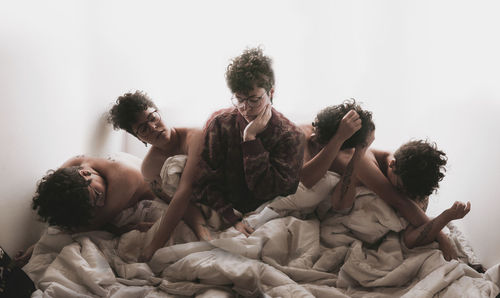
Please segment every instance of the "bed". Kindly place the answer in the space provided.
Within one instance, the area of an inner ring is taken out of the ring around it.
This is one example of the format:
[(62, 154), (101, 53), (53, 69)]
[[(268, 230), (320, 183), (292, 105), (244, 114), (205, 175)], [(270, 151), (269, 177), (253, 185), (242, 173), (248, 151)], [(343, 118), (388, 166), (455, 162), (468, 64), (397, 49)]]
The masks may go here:
[[(459, 251), (460, 260), (445, 261), (436, 243), (412, 249), (406, 248), (400, 239), (399, 233), (407, 223), (373, 193), (366, 189), (359, 189), (353, 210), (350, 214), (344, 215), (332, 212), (326, 199), (312, 212), (287, 216), (271, 220), (261, 226), (248, 238), (232, 228), (213, 233), (213, 241), (199, 241), (188, 226), (181, 222), (165, 247), (159, 250), (148, 263), (136, 262), (142, 248), (151, 239), (166, 205), (159, 201), (142, 201), (135, 207), (124, 211), (116, 222), (122, 224), (143, 220), (158, 220), (148, 232), (132, 231), (117, 237), (102, 230), (70, 235), (50, 226), (36, 245), (31, 260), (23, 269), (33, 280), (37, 288), (32, 297), (233, 297), (241, 296), (250, 297), (496, 297), (500, 290), (500, 264), (492, 267), (482, 275), (466, 264), (477, 264), (478, 260), (464, 237), (454, 225), (449, 225), (447, 232)], [(220, 219), (208, 210), (206, 214), (212, 226), (220, 225)]]

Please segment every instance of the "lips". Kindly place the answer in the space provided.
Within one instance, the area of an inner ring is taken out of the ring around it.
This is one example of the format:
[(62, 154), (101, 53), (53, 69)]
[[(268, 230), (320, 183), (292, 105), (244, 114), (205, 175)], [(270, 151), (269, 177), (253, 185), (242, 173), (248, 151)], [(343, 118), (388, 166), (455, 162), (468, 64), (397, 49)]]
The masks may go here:
[(156, 138), (157, 139), (167, 130), (163, 130), (159, 132)]

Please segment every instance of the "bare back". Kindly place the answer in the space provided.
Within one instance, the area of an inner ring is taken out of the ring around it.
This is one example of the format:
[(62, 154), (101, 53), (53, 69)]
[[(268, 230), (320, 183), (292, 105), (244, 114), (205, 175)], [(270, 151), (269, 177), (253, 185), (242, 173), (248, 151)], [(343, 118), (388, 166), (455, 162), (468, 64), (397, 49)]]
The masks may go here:
[(61, 167), (76, 166), (89, 167), (97, 172), (104, 180), (106, 184), (105, 201), (103, 206), (95, 207), (95, 215), (89, 228), (94, 229), (101, 228), (108, 223), (118, 214), (125, 209), (135, 205), (138, 201), (146, 199), (154, 199), (153, 195), (139, 170), (138, 163), (132, 159), (136, 157), (119, 154), (106, 159), (83, 156), (78, 156), (67, 161)]

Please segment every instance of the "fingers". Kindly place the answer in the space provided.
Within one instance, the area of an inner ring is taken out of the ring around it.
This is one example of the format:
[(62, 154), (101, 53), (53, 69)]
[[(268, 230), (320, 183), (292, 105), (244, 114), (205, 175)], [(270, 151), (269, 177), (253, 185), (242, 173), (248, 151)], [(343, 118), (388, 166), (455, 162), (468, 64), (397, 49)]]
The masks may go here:
[(350, 110), (344, 117), (345, 121), (350, 124), (352, 125), (352, 126), (355, 130), (359, 130), (360, 129), (362, 125), (362, 121), (358, 113), (354, 110)]
[(247, 224), (244, 225), (247, 232), (251, 234), (255, 231), (252, 227)]
[(271, 113), (271, 105), (272, 104), (268, 103), (265, 108), (265, 109), (262, 110), (256, 118), (257, 119), (265, 119), (266, 116)]
[(247, 132), (254, 136), (259, 133), (263, 131), (267, 125), (272, 115), (272, 107), (269, 103), (259, 114), (254, 120), (249, 123), (246, 129)]
[(261, 121), (262, 121), (264, 125), (268, 122), (272, 115), (272, 107), (270, 103), (269, 103), (259, 116)]
[(471, 204), (469, 200), (467, 203), (464, 203), (459, 201), (455, 201), (452, 207), (450, 208), (454, 215), (453, 215), (455, 219), (458, 219), (462, 218), (469, 213), (471, 209)]
[(351, 120), (354, 121), (358, 119), (359, 119), (359, 114), (354, 110), (350, 110), (343, 118), (347, 120)]
[(470, 210), (471, 205), (469, 200), (466, 205), (464, 202), (456, 201), (453, 206), (456, 209), (460, 211), (466, 211)]
[(245, 229), (247, 228), (242, 227), (241, 226), (238, 230), (242, 233), (247, 237), (249, 237), (251, 233), (250, 233)]
[(236, 229), (242, 233), (247, 237), (249, 237), (254, 231), (254, 229), (244, 222), (238, 222), (235, 226)]

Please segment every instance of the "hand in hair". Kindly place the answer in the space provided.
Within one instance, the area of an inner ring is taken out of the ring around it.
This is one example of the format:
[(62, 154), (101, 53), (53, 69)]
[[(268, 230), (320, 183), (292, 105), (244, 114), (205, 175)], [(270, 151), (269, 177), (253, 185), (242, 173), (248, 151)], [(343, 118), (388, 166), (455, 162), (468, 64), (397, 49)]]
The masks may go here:
[(338, 132), (337, 130), (337, 135), (344, 141), (348, 139), (357, 131), (362, 127), (362, 122), (358, 114), (355, 110), (350, 110), (342, 119), (339, 125)]

